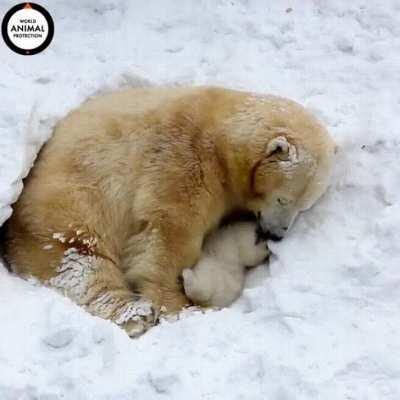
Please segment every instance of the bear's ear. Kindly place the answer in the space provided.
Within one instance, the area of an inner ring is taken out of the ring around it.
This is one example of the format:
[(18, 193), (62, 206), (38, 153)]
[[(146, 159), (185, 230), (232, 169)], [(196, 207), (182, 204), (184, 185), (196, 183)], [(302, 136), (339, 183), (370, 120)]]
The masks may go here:
[(266, 151), (266, 156), (267, 158), (275, 156), (281, 161), (288, 161), (295, 162), (297, 158), (297, 154), (296, 147), (292, 144), (283, 136), (279, 136), (270, 140), (267, 146)]

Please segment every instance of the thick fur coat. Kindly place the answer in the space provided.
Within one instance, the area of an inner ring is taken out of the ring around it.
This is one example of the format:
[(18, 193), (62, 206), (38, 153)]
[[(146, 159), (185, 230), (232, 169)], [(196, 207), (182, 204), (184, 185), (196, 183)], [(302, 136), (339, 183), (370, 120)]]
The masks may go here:
[(283, 236), (297, 214), (312, 205), (327, 187), (335, 146), (323, 126), (300, 105), (282, 98), (209, 87), (192, 88), (158, 88), (132, 89), (110, 94), (90, 100), (71, 113), (57, 125), (53, 136), (43, 148), (35, 165), (26, 181), (22, 195), (14, 206), (6, 242), (7, 257), (16, 272), (23, 276), (33, 276), (45, 283), (58, 289), (95, 315), (115, 321), (133, 335), (140, 333), (153, 323), (156, 311), (176, 312), (189, 303), (179, 279), (183, 270), (196, 264), (200, 257), (204, 238), (217, 227), (223, 217), (237, 209), (259, 213), (263, 228), (275, 238)]

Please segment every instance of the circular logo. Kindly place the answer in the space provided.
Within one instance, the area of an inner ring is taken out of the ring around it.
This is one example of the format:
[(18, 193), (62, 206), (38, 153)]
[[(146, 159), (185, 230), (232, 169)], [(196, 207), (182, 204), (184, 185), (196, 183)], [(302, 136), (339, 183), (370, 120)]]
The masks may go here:
[(34, 55), (44, 50), (51, 43), (54, 33), (54, 24), (51, 16), (46, 9), (39, 5), (34, 3), (21, 3), (11, 8), (6, 14), (2, 22), (2, 35), (5, 42), (10, 49), (19, 54), (24, 55)]

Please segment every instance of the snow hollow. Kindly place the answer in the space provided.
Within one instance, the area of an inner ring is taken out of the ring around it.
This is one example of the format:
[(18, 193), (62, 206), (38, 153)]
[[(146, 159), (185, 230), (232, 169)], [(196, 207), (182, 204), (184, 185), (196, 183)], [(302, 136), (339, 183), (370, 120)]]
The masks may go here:
[[(16, 277), (0, 265), (0, 400), (129, 400), (134, 399), (215, 400), (303, 400), (317, 399), (398, 400), (400, 396), (400, 83), (400, 5), (398, 1), (300, 1), (223, 0), (207, 1), (56, 0), (43, 3), (55, 21), (55, 36), (50, 46), (42, 53), (28, 57), (17, 55), (0, 43), (0, 225), (11, 215), (11, 205), (22, 190), (22, 181), (57, 120), (89, 96), (125, 86), (143, 84), (210, 84), (287, 96), (305, 105), (325, 123), (339, 145), (335, 171), (330, 189), (320, 202), (298, 219), (288, 238), (272, 247), (276, 255), (268, 270), (262, 266), (249, 277), (247, 287), (241, 299), (224, 311), (186, 314), (179, 321), (162, 323), (137, 340), (131, 340), (113, 324), (92, 317), (66, 299), (52, 291)], [(16, 3), (0, 0), (0, 17)]]

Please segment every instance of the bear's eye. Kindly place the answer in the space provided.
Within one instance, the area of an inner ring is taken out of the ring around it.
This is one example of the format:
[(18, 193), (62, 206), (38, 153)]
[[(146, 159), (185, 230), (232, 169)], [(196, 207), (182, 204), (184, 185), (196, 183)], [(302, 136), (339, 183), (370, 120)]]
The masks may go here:
[(289, 204), (289, 200), (281, 197), (282, 198), (277, 198), (277, 203), (281, 206), (287, 206)]

